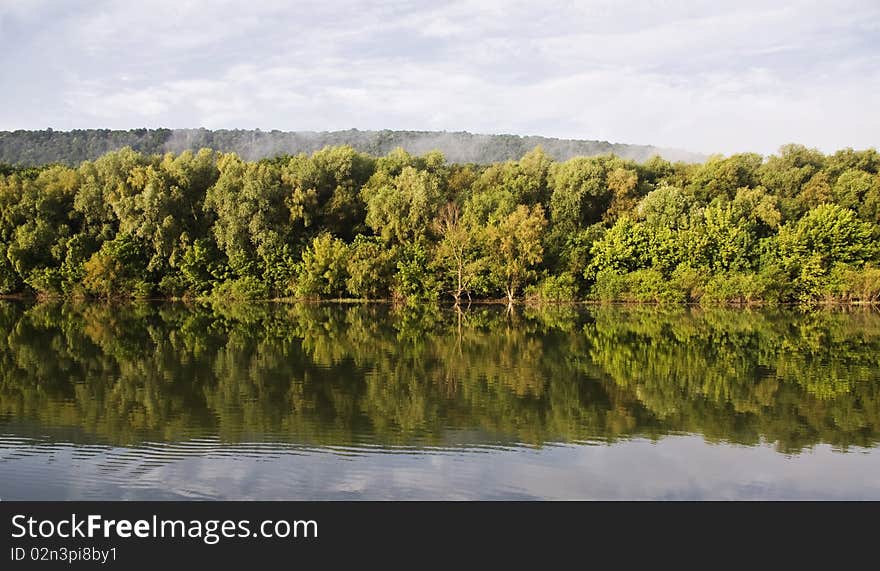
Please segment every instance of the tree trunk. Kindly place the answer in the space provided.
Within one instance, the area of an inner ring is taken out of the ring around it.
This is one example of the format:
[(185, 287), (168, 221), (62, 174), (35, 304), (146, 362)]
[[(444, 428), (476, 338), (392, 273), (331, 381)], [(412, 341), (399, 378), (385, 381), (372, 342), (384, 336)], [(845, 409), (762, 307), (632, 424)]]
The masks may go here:
[(455, 298), (455, 306), (458, 307), (460, 298), (463, 291), (463, 260), (459, 257), (458, 264), (457, 287)]

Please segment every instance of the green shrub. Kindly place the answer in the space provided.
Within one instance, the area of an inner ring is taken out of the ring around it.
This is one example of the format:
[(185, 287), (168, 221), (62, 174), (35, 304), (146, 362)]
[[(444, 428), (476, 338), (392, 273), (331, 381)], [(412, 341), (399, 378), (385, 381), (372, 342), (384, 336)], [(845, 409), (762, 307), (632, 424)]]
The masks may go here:
[(577, 297), (577, 284), (575, 276), (566, 273), (558, 276), (547, 276), (537, 284), (527, 287), (525, 294), (528, 301), (540, 303), (555, 303), (576, 301)]
[(644, 269), (622, 274), (606, 270), (599, 272), (592, 290), (593, 297), (602, 301), (615, 301), (668, 304), (673, 303), (685, 303), (688, 299), (688, 292), (680, 282), (666, 278), (661, 272), (651, 269)]
[(84, 266), (83, 287), (91, 294), (102, 297), (148, 297), (152, 292), (152, 285), (148, 279), (147, 264), (149, 258), (145, 244), (135, 237), (128, 235), (119, 235), (114, 239), (103, 244), (99, 251), (92, 255)]
[(181, 297), (187, 292), (187, 286), (185, 278), (179, 273), (171, 273), (163, 277), (158, 284), (158, 290), (162, 295), (172, 297)]
[(869, 265), (862, 268), (858, 268), (844, 264), (836, 264), (829, 273), (825, 283), (824, 294), (825, 301), (840, 302), (858, 302), (876, 303), (880, 302), (880, 269)]
[(688, 265), (681, 265), (672, 272), (671, 281), (673, 286), (682, 292), (685, 300), (692, 302), (699, 301), (704, 292), (707, 281), (707, 277), (703, 272)]
[(58, 295), (62, 293), (63, 285), (63, 277), (59, 268), (39, 267), (30, 271), (24, 282), (37, 293), (45, 295)]
[(395, 300), (410, 304), (418, 302), (433, 302), (437, 300), (439, 286), (435, 276), (429, 269), (429, 259), (423, 246), (418, 243), (406, 245), (402, 248), (401, 257), (397, 264), (397, 273), (394, 279), (392, 294)]
[(651, 269), (645, 269), (632, 272), (627, 276), (630, 301), (665, 303), (682, 303), (686, 301), (686, 293), (672, 280), (666, 279), (661, 272)]
[(7, 257), (7, 246), (0, 242), (0, 295), (12, 294), (20, 291), (21, 281), (14, 268)]
[(349, 255), (346, 268), (348, 276), (344, 285), (349, 293), (356, 297), (372, 299), (385, 297), (389, 294), (395, 266), (393, 249), (386, 246), (377, 238), (370, 238), (359, 234), (349, 248)]
[(596, 276), (595, 282), (591, 290), (591, 296), (595, 299), (605, 302), (620, 301), (627, 290), (627, 280), (626, 275), (613, 270), (601, 270)]
[(214, 284), (225, 279), (228, 268), (225, 262), (225, 257), (220, 253), (212, 240), (206, 239), (197, 239), (185, 248), (179, 263), (179, 269), (186, 291), (193, 293), (197, 296), (204, 295), (210, 292)]
[(707, 283), (703, 295), (700, 300), (701, 304), (707, 305), (732, 303), (739, 304), (753, 303), (763, 301), (766, 287), (761, 276), (755, 273), (735, 272), (729, 272), (712, 276)]
[(265, 283), (252, 276), (246, 276), (240, 278), (226, 281), (216, 286), (213, 290), (211, 296), (219, 299), (238, 300), (248, 300), (265, 299), (269, 297), (269, 288)]
[(307, 248), (303, 251), (301, 263), (298, 265), (296, 283), (293, 289), (296, 296), (304, 298), (317, 297), (343, 297), (345, 290), (345, 283), (348, 276), (346, 266), (348, 255), (348, 248), (345, 242), (325, 232), (317, 236)]

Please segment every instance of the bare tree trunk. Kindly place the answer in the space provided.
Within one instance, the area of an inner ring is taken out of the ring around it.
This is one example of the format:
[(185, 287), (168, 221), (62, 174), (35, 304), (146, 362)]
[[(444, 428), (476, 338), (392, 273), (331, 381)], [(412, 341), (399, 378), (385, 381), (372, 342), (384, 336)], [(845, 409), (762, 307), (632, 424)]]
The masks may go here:
[(455, 295), (455, 306), (459, 308), (459, 303), (461, 295), (463, 291), (463, 287), (462, 282), (463, 282), (462, 273), (463, 272), (462, 265), (462, 261), (459, 257), (458, 263), (457, 282), (457, 287)]

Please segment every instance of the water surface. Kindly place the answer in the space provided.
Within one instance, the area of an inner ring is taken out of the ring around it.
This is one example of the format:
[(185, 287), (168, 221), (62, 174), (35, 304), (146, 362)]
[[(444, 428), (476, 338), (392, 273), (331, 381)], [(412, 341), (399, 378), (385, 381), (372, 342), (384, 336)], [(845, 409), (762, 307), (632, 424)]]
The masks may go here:
[(505, 310), (495, 306), (411, 310), (368, 305), (0, 302), (0, 499), (529, 499), (880, 498), (880, 312), (868, 309), (811, 312), (600, 307)]

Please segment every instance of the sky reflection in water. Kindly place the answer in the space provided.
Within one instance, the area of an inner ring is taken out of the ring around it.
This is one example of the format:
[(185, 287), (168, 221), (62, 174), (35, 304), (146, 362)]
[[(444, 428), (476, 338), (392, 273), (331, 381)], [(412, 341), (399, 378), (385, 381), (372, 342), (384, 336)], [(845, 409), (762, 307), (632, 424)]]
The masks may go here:
[(812, 312), (638, 308), (526, 309), (507, 316), (501, 307), (479, 306), (459, 315), (450, 309), (401, 310), (379, 305), (199, 305), (140, 303), (122, 305), (0, 302), (0, 499), (529, 499), (880, 498), (880, 314), (871, 310)]

